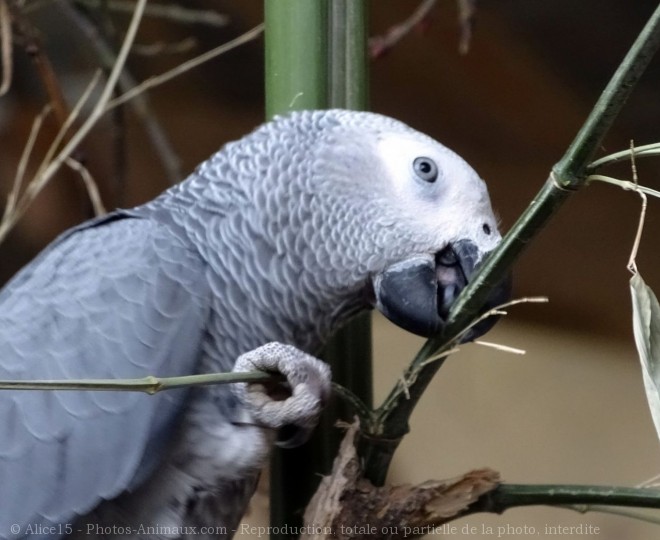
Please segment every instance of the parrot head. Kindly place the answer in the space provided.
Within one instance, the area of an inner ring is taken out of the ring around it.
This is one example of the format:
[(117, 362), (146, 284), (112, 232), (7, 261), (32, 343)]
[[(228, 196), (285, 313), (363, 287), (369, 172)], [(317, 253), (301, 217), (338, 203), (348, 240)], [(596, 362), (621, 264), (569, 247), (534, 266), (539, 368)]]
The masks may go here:
[[(452, 305), (485, 258), (501, 239), (485, 183), (461, 157), (431, 138), (395, 120), (371, 113), (335, 111), (336, 128), (325, 130), (318, 144), (312, 150), (314, 159), (313, 174), (318, 178), (319, 190), (331, 199), (334, 214), (327, 218), (329, 222), (340, 221), (346, 244), (335, 247), (349, 253), (361, 253), (356, 259), (366, 274), (365, 289), (369, 303), (397, 325), (418, 335), (429, 337), (441, 331), (446, 323)], [(494, 288), (482, 309), (483, 313), (510, 298), (510, 278)], [(495, 321), (492, 316), (473, 327), (463, 340), (473, 340), (491, 328)]]
[[(416, 334), (428, 337), (440, 332), (448, 318), (452, 305), (478, 269), (480, 264), (501, 239), (485, 183), (462, 158), (430, 138), (413, 132), (407, 135), (382, 133), (378, 138), (375, 149), (385, 166), (384, 179), (396, 192), (396, 210), (400, 217), (399, 226), (409, 228), (404, 234), (410, 235), (414, 226), (418, 240), (410, 251), (400, 259), (389, 264), (372, 277), (374, 306), (398, 326)], [(494, 288), (482, 309), (483, 313), (509, 300), (511, 291), (510, 277)], [(464, 337), (464, 341), (475, 339), (490, 329), (496, 320), (491, 317), (474, 326)], [(424, 250), (418, 243), (424, 238)]]
[[(262, 321), (260, 328), (274, 328), (267, 338), (279, 338), (283, 327), (290, 342), (300, 344), (322, 340), (357, 311), (375, 307), (401, 328), (426, 337), (442, 331), (453, 303), (487, 255), (501, 240), (485, 183), (463, 159), (431, 138), (394, 119), (377, 114), (343, 110), (298, 111), (266, 123), (241, 140), (231, 143), (199, 167), (191, 179), (166, 196), (181, 201), (189, 210), (172, 215), (196, 217), (199, 211), (189, 209), (189, 201), (198, 200), (210, 213), (204, 216), (201, 247), (218, 268), (226, 268), (252, 311), (243, 322), (246, 328), (254, 321)], [(496, 287), (482, 309), (487, 310), (508, 300), (510, 289), (508, 280)], [(463, 339), (475, 339), (493, 325), (492, 317), (472, 329)], [(211, 226), (217, 214), (218, 229)]]

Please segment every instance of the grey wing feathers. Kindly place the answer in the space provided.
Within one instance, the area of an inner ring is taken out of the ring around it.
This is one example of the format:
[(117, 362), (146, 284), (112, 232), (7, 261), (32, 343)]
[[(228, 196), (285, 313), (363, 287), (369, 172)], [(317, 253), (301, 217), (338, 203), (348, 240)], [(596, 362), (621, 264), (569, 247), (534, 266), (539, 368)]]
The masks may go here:
[[(0, 379), (130, 378), (149, 375), (170, 376), (193, 373), (199, 354), (209, 302), (203, 261), (177, 237), (155, 221), (118, 214), (89, 223), (63, 236), (13, 279), (0, 294)], [(135, 483), (138, 474), (155, 466), (159, 457), (150, 450), (173, 421), (181, 405), (183, 392), (176, 391), (154, 396), (125, 392), (29, 391), (0, 391), (0, 538), (16, 537), (8, 529), (11, 524), (21, 525), (66, 522), (94, 507), (103, 498), (112, 498)]]

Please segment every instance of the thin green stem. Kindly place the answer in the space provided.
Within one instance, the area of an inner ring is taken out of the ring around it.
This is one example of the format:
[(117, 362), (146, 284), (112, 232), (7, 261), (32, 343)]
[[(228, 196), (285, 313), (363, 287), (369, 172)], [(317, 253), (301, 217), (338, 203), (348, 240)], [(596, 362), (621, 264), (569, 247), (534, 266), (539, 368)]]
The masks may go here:
[(502, 242), (486, 261), (471, 283), (463, 292), (453, 307), (448, 328), (448, 335), (454, 335), (457, 329), (470, 320), (481, 305), (494, 285), (501, 281), (524, 249), (562, 205), (570, 193), (584, 185), (587, 177), (587, 169), (608, 130), (660, 45), (660, 5), (651, 17), (608, 84), (582, 127), (564, 155), (554, 167), (549, 178), (539, 193), (504, 238)]
[(272, 382), (276, 376), (271, 373), (256, 370), (249, 372), (235, 372), (204, 374), (162, 378), (150, 376), (134, 379), (112, 379), (48, 380), (0, 380), (0, 390), (30, 390), (53, 391), (110, 391), (141, 392), (152, 394), (167, 390), (189, 387), (246, 382), (254, 383), (261, 382)]
[(333, 0), (329, 6), (330, 10), (329, 55), (329, 106), (355, 110), (363, 110), (367, 108), (368, 99), (367, 22), (366, 6), (363, 0)]
[[(630, 160), (632, 154), (631, 149), (628, 149), (605, 156), (594, 161), (587, 167), (587, 173), (592, 174), (598, 169), (608, 165), (623, 161)], [(653, 143), (640, 146), (634, 148), (634, 152), (635, 158), (656, 156), (660, 154), (660, 143)]]
[(597, 181), (617, 186), (626, 191), (633, 191), (646, 194), (660, 199), (660, 191), (640, 185), (630, 181), (622, 180), (598, 174), (588, 176), (588, 182)]
[(576, 189), (583, 184), (589, 164), (599, 148), (603, 139), (626, 102), (660, 45), (660, 5), (654, 12), (599, 98), (589, 116), (566, 153), (553, 169), (563, 188)]
[(635, 520), (642, 521), (656, 525), (660, 525), (660, 516), (653, 516), (642, 512), (614, 507), (610, 507), (601, 505), (581, 505), (562, 505), (560, 507), (584, 514), (590, 512), (596, 512), (620, 516)]
[(366, 424), (370, 423), (374, 412), (366, 405), (362, 399), (349, 389), (339, 384), (333, 382), (332, 385), (333, 392), (352, 408), (354, 414), (357, 414), (361, 424)]
[[(428, 340), (413, 361), (413, 365), (422, 365), (414, 383), (406, 388), (407, 395), (403, 395), (402, 389), (397, 385), (386, 400), (398, 402), (396, 406), (387, 413), (378, 429), (387, 439), (398, 441), (408, 429), (408, 420), (416, 404), (433, 377), (442, 364), (442, 360), (434, 363), (424, 364), (425, 359), (439, 351), (447, 350), (452, 347), (454, 337), (475, 317), (491, 290), (503, 280), (524, 249), (546, 225), (569, 196), (586, 182), (588, 167), (607, 132), (660, 44), (660, 5), (652, 15), (605, 89), (587, 119), (563, 157), (554, 167), (547, 181), (526, 210), (487, 259), (453, 306), (448, 322), (442, 334)], [(385, 448), (368, 438), (360, 446), (361, 455), (365, 461), (365, 475), (376, 484), (383, 483), (396, 443)]]
[(536, 505), (588, 505), (595, 504), (600, 505), (644, 508), (660, 508), (660, 490), (656, 489), (609, 486), (574, 485), (552, 485), (502, 484), (494, 490), (482, 496), (475, 504), (470, 507), (470, 513), (483, 512), (501, 513), (509, 509), (516, 507)]

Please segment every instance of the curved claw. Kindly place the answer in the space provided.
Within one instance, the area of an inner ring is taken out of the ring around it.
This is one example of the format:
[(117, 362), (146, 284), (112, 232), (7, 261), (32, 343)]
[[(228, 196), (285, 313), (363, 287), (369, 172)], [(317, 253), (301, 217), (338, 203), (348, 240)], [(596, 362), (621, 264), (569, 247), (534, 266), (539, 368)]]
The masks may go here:
[(283, 426), (279, 429), (277, 435), (276, 446), (287, 449), (288, 448), (294, 448), (300, 446), (308, 441), (313, 431), (313, 427), (312, 429), (305, 428), (291, 424)]
[[(237, 383), (233, 391), (250, 412), (256, 422), (267, 428), (281, 430), (278, 442), (278, 446), (291, 447), (304, 443), (317, 424), (323, 407), (329, 396), (331, 389), (331, 378), (329, 365), (291, 346), (273, 342), (260, 347), (240, 356), (234, 367), (234, 371), (244, 371), (259, 370), (283, 374), (286, 380), (286, 385), (270, 385), (259, 383)], [(294, 436), (289, 436), (290, 430), (295, 430)]]

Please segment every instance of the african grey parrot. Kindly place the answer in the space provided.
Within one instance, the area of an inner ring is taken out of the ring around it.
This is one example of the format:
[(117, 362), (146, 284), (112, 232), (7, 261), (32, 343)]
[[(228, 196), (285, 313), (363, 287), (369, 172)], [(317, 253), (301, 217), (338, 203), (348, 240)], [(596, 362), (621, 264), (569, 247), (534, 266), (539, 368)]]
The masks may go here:
[[(0, 391), (0, 538), (110, 537), (127, 538), (232, 537), (280, 427), (298, 427), (296, 443), (313, 427), (329, 389), (329, 369), (312, 355), (331, 333), (356, 312), (375, 306), (399, 326), (426, 336), (441, 329), (450, 306), (482, 258), (500, 239), (484, 182), (461, 158), (434, 140), (393, 119), (371, 113), (332, 110), (299, 112), (275, 119), (216, 153), (188, 178), (145, 205), (91, 220), (63, 234), (0, 291), (0, 379), (128, 378), (258, 369), (283, 373), (290, 385), (291, 398), (274, 402), (259, 385), (213, 386), (160, 393)], [(488, 302), (491, 306), (508, 295), (502, 285)]]

